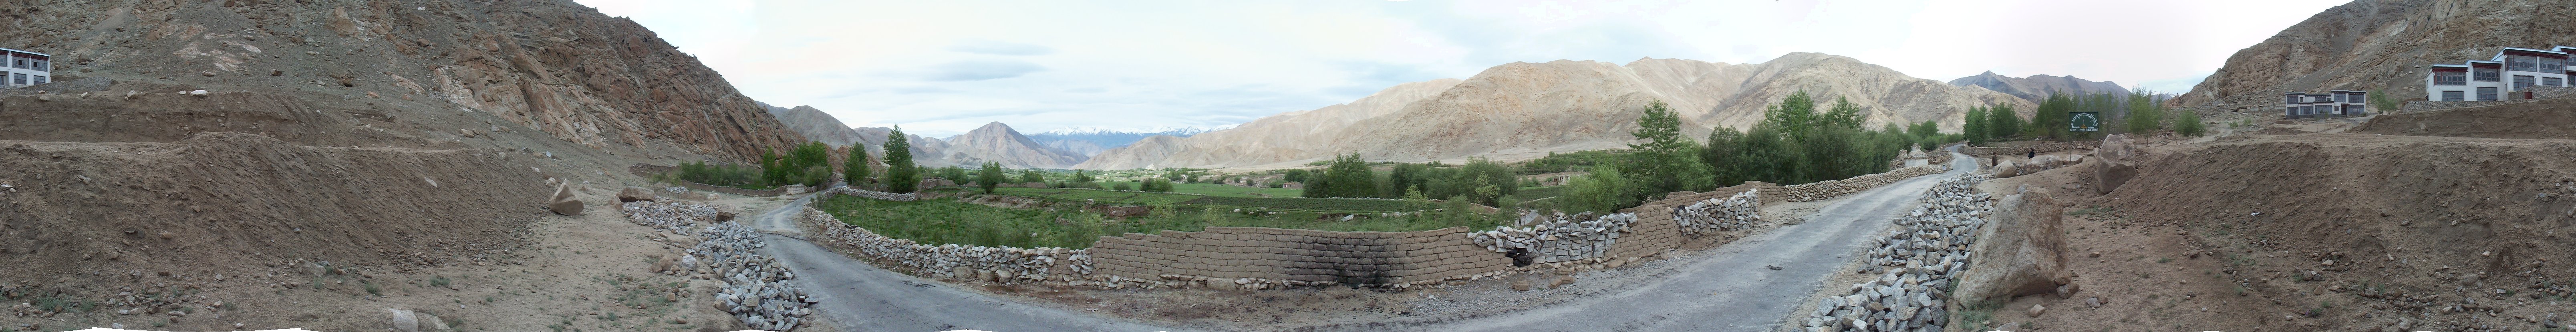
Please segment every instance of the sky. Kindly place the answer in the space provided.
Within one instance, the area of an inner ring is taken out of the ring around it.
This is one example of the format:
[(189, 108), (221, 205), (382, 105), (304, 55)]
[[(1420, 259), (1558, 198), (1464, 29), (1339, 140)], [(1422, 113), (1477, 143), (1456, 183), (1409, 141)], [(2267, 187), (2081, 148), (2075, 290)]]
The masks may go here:
[(1816, 52), (1851, 57), (1917, 77), (1943, 81), (1990, 71), (2009, 76), (2066, 75), (2165, 92), (2183, 92), (2222, 65), (2227, 57), (2345, 0), (2212, 0), (2118, 1), (2010, 0), (1390, 1), (1377, 0), (1041, 1), (576, 0), (611, 16), (631, 18), (703, 62), (753, 99), (780, 106), (813, 105), (852, 126), (902, 125), (910, 133), (936, 137), (953, 136), (997, 120), (1025, 133), (1070, 129), (1144, 131), (1227, 126), (1270, 115), (1348, 102), (1399, 83), (1472, 76), (1487, 68), (1511, 62), (1594, 60), (1624, 64), (1640, 58), (1675, 58), (1731, 63), (1760, 63), (1790, 52)]

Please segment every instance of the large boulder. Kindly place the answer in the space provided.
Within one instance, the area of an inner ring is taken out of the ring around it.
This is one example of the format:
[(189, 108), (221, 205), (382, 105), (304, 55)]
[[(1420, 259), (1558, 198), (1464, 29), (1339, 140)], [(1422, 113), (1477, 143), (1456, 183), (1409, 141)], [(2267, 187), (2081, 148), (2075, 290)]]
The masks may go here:
[(2099, 193), (2106, 194), (2114, 190), (2136, 176), (2139, 172), (2136, 142), (2123, 134), (2107, 135), (2095, 154), (2101, 164), (2096, 168), (2096, 187)]
[(2046, 193), (2024, 189), (2021, 193), (2005, 196), (1996, 206), (1996, 214), (1988, 224), (1978, 231), (1978, 240), (1971, 248), (1970, 265), (1964, 272), (1955, 295), (1966, 301), (2007, 300), (2014, 296), (2052, 293), (2073, 280), (2073, 274), (2067, 270), (2064, 253), (2065, 243), (2061, 229), (2062, 206)]
[(548, 209), (553, 212), (558, 214), (570, 216), (579, 216), (583, 215), (583, 202), (575, 198), (574, 199), (573, 188), (567, 183), (560, 185), (548, 204)]
[(1992, 166), (1992, 170), (1991, 177), (1996, 178), (2007, 178), (2016, 176), (2020, 174), (2018, 170), (2018, 163), (2004, 161)]
[(632, 186), (628, 186), (621, 190), (618, 195), (619, 202), (651, 201), (655, 199), (656, 195), (652, 189)]

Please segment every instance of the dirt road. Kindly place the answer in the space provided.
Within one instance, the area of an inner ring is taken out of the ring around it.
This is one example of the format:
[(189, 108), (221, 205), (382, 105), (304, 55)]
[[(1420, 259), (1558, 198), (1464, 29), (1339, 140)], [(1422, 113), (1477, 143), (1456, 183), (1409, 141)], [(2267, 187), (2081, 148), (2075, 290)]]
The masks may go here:
[[(765, 239), (769, 245), (761, 253), (779, 258), (782, 263), (798, 273), (794, 282), (822, 298), (818, 308), (828, 319), (848, 331), (880, 331), (921, 332), (966, 329), (995, 331), (1171, 331), (1096, 315), (1076, 313), (1010, 301), (954, 288), (947, 284), (880, 269), (792, 236), (772, 234)], [(800, 234), (791, 218), (811, 200), (810, 195), (753, 218), (749, 226), (759, 230), (788, 234)]]
[[(1667, 278), (1626, 290), (1547, 308), (1515, 312), (1451, 324), (1415, 328), (1427, 331), (1768, 331), (1831, 274), (1838, 273), (1844, 262), (1867, 248), (1869, 237), (1883, 233), (1893, 219), (1913, 206), (1921, 193), (1938, 181), (1976, 171), (1974, 162), (1960, 162), (1948, 173), (1913, 178), (1851, 196), (1808, 217), (1807, 222), (1778, 229), (1717, 247), (1720, 254), (1708, 255)], [(1765, 266), (1780, 266), (1782, 270), (1770, 270)]]

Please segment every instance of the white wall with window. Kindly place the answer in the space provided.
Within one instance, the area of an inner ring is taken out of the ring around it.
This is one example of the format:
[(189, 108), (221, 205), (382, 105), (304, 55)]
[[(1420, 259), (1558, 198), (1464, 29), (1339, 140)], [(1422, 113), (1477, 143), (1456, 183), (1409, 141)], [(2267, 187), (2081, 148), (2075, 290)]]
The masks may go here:
[(0, 48), (0, 63), (6, 66), (0, 66), (0, 73), (7, 73), (6, 78), (0, 78), (0, 84), (9, 87), (22, 87), (32, 85), (48, 83), (52, 81), (50, 71), (52, 69), (49, 55), (12, 49)]

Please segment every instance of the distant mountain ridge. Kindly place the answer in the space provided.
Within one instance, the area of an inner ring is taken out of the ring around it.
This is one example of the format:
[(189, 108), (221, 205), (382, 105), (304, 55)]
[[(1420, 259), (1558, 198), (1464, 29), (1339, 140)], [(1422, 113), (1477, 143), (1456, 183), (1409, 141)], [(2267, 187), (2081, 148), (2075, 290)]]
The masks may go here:
[(1137, 132), (1108, 130), (1092, 128), (1065, 129), (1026, 135), (1030, 138), (1045, 146), (1074, 153), (1087, 157), (1095, 155), (1099, 152), (1130, 145), (1151, 136), (1163, 136), (1186, 137), (1202, 133), (1231, 127), (1232, 126), (1215, 128), (1190, 128), (1172, 129), (1149, 132)]
[(1228, 129), (1102, 151), (1075, 169), (1120, 169), (1162, 167), (1288, 167), (1352, 151), (1374, 161), (1452, 160), (1476, 156), (1535, 156), (1548, 152), (1619, 148), (1635, 139), (1628, 135), (1648, 101), (1661, 100), (1682, 117), (1684, 136), (1703, 137), (1715, 127), (1746, 128), (1762, 120), (1764, 108), (1795, 92), (1808, 91), (1826, 104), (1843, 97), (1863, 107), (1866, 125), (1933, 120), (1954, 131), (1967, 107), (2006, 103), (2026, 112), (2036, 104), (2010, 94), (1907, 76), (1888, 68), (1840, 56), (1800, 52), (1756, 64), (1733, 64), (1677, 59), (1640, 59), (1624, 65), (1597, 61), (1516, 62), (1492, 67), (1468, 79), (1446, 79), (1401, 84), (1352, 102), (1262, 118)]
[(2025, 78), (2018, 78), (2000, 75), (1990, 71), (1981, 74), (1964, 77), (1952, 80), (1947, 83), (1956, 86), (1978, 87), (2011, 95), (2035, 102), (2041, 101), (2050, 95), (2059, 93), (2080, 95), (2093, 94), (2126, 94), (2132, 91), (2113, 82), (2085, 80), (2071, 76), (2033, 75)]

